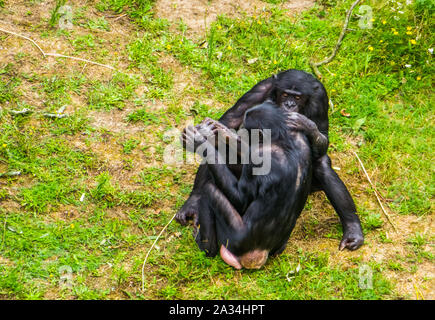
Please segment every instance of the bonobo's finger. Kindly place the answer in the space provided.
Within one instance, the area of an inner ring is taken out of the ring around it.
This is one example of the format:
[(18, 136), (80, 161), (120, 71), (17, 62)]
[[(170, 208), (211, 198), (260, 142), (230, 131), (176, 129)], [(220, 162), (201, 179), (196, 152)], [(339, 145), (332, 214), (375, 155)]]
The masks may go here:
[(183, 129), (182, 134), (182, 136), (187, 137), (190, 135), (192, 135), (194, 131), (192, 126), (187, 126), (187, 127)]
[(289, 112), (287, 117), (287, 121), (289, 120), (298, 122), (304, 122), (304, 121), (309, 119), (305, 117), (305, 116), (296, 112)]
[(189, 134), (183, 133), (182, 134), (180, 137), (180, 138), (183, 148), (190, 152), (194, 152), (195, 150), (195, 145), (193, 137)]
[(216, 121), (210, 118), (206, 117), (203, 121), (202, 123), (209, 125), (211, 125)]
[(286, 122), (286, 124), (290, 129), (295, 130), (300, 130), (300, 127), (301, 129), (300, 123), (299, 123), (292, 119), (288, 119)]
[(198, 126), (200, 128), (202, 128), (210, 130), (214, 127), (213, 120), (209, 118), (205, 118)]
[(186, 142), (187, 138), (185, 133), (183, 132), (180, 136), (180, 141), (184, 149), (185, 147), (186, 149)]
[(220, 123), (215, 120), (209, 118), (205, 118), (207, 119), (203, 121), (203, 127), (208, 131), (209, 135), (216, 135), (218, 130), (222, 127), (218, 125)]
[(229, 129), (218, 121), (208, 118), (206, 118), (205, 122), (208, 127), (210, 127), (213, 132), (215, 132), (220, 129), (223, 130)]
[(196, 126), (195, 127), (195, 131), (199, 134), (205, 137), (209, 136), (211, 132), (211, 130), (207, 124), (204, 121), (202, 122)]

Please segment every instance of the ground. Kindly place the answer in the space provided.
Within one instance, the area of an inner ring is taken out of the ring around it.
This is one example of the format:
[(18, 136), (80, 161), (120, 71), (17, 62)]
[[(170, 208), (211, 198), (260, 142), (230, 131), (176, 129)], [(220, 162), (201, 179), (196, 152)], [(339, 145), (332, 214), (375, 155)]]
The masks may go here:
[[(168, 148), (177, 143), (179, 131), (190, 121), (197, 123), (206, 116), (216, 119), (256, 82), (279, 71), (293, 67), (310, 71), (308, 59), (322, 60), (332, 50), (351, 1), (300, 1), (104, 0), (67, 2), (72, 11), (72, 28), (62, 29), (59, 24), (65, 16), (55, 6), (63, 1), (29, 1), (0, 1), (0, 28), (30, 37), (46, 52), (78, 57), (117, 68), (118, 73), (106, 67), (67, 58), (46, 57), (28, 40), (0, 31), (0, 174), (21, 171), (18, 176), (0, 176), (0, 298), (8, 299), (312, 299), (434, 299), (433, 236), (434, 232), (433, 205), (433, 103), (430, 43), (430, 8), (410, 9), (398, 21), (388, 9), (374, 0), (368, 4), (378, 9), (373, 30), (358, 29), (358, 19), (351, 20), (351, 28), (334, 62), (320, 69), (330, 98), (331, 145), (329, 151), (335, 168), (355, 199), (366, 237), (364, 246), (355, 252), (337, 250), (342, 233), (338, 217), (322, 192), (311, 195), (282, 256), (271, 259), (261, 271), (235, 271), (217, 258), (206, 258), (196, 247), (190, 228), (171, 223), (151, 252), (145, 268), (144, 292), (142, 288), (142, 263), (157, 235), (188, 197), (198, 164), (175, 164), (165, 161)], [(353, 153), (360, 156), (397, 230), (388, 222), (377, 201), (373, 189)], [(364, 288), (360, 283), (365, 265), (372, 271), (371, 286)], [(44, 117), (44, 113), (54, 113), (64, 106), (67, 117), (60, 119)], [(61, 270), (67, 267), (70, 286), (64, 286)], [(10, 111), (31, 108), (31, 114), (15, 115)]]

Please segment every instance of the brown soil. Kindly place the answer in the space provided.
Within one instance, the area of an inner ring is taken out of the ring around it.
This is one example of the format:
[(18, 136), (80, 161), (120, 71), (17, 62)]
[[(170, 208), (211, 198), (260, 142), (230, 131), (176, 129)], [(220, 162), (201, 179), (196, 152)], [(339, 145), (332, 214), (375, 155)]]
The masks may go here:
[[(183, 23), (188, 27), (187, 36), (194, 36), (203, 35), (212, 22), (215, 21), (218, 15), (226, 15), (230, 17), (241, 17), (245, 15), (253, 15), (269, 9), (269, 3), (258, 0), (251, 0), (247, 1), (239, 0), (216, 0), (212, 1), (206, 0), (159, 0), (156, 4), (156, 13), (158, 17), (167, 19), (172, 22)], [(293, 13), (298, 12), (313, 6), (315, 2), (314, 0), (295, 0), (285, 2), (282, 6), (283, 9), (287, 9), (289, 13)]]
[[(369, 185), (355, 158), (351, 152), (332, 153), (333, 166), (341, 168), (338, 173), (350, 190), (358, 207), (362, 206), (372, 212), (381, 214), (384, 220), (382, 230), (391, 242), (387, 243), (381, 242), (375, 233), (370, 233), (363, 247), (354, 252), (338, 251), (339, 240), (328, 238), (328, 233), (339, 223), (337, 215), (323, 194), (319, 193), (310, 197), (312, 208), (303, 212), (293, 233), (287, 251), (291, 252), (297, 248), (327, 250), (330, 254), (330, 263), (350, 268), (355, 266), (352, 261), (400, 262), (404, 270), (400, 271), (384, 270), (384, 274), (397, 284), (396, 291), (400, 297), (415, 299), (419, 298), (417, 292), (421, 292), (425, 299), (435, 299), (434, 265), (428, 262), (415, 262), (413, 250), (407, 239), (418, 231), (429, 239), (434, 232), (434, 218), (429, 215), (418, 217), (410, 215), (404, 216), (389, 212), (399, 232), (395, 232), (383, 216)], [(141, 146), (137, 147), (131, 155), (125, 156), (121, 152), (122, 147), (112, 135), (143, 137), (142, 126), (138, 124), (130, 124), (123, 121), (131, 106), (127, 106), (123, 111), (115, 110), (111, 112), (94, 111), (90, 112), (91, 124), (98, 130), (105, 130), (110, 133), (106, 140), (97, 142), (87, 147), (82, 137), (73, 137), (70, 143), (76, 147), (85, 150), (91, 148), (102, 161), (102, 168), (110, 171), (115, 181), (123, 188), (136, 188), (133, 179), (146, 165), (150, 165), (138, 150)], [(160, 0), (156, 2), (155, 14), (172, 22), (182, 21), (188, 26), (188, 36), (199, 39), (204, 36), (205, 28), (221, 14), (232, 16), (254, 15), (268, 8), (268, 4), (259, 0), (244, 1), (238, 0)], [(0, 42), (0, 66), (11, 62), (20, 67), (15, 71), (46, 76), (78, 70), (90, 77), (98, 79), (111, 79), (112, 70), (65, 59), (43, 58), (38, 50), (28, 41), (13, 36), (9, 36)], [(0, 16), (0, 27), (29, 36), (35, 40), (45, 51), (69, 54), (73, 51), (69, 42), (63, 38), (42, 38), (39, 30), (47, 25), (43, 19), (48, 19), (55, 0), (49, 0), (42, 2), (35, 2), (29, 15), (26, 1), (6, 1), (5, 9), (7, 13)], [(189, 68), (182, 65), (171, 56), (161, 56), (159, 63), (173, 71), (174, 77), (173, 99), (179, 104), (187, 108), (199, 97), (184, 92), (189, 88), (200, 82), (201, 76)], [(107, 32), (98, 32), (98, 36), (106, 40), (104, 45), (109, 52), (121, 52), (130, 41), (136, 37), (136, 28), (126, 19), (109, 19), (111, 30)], [(37, 108), (43, 108), (43, 101), (36, 91), (29, 88), (33, 85), (24, 81), (20, 88), (23, 101)], [(112, 65), (124, 71), (128, 63), (127, 56), (114, 54), (101, 58), (99, 62)], [(290, 14), (311, 7), (315, 0), (302, 0), (300, 1), (287, 1), (282, 5)], [(57, 214), (58, 219), (72, 219), (81, 213), (69, 207), (62, 207)], [(19, 210), (19, 204), (13, 200), (2, 201), (3, 208), (10, 212)], [(86, 102), (82, 97), (75, 97), (66, 112), (72, 112)], [(137, 165), (133, 171), (124, 170), (124, 157), (134, 158)], [(187, 172), (185, 179), (193, 181), (197, 165), (191, 165), (184, 168)], [(167, 101), (158, 101), (149, 104), (150, 109), (166, 108)], [(381, 173), (374, 170), (369, 173), (373, 181), (381, 180)], [(110, 212), (111, 216), (122, 219), (124, 213), (115, 210)], [(86, 5), (86, 0), (74, 1), (74, 7), (79, 8)], [(92, 10), (85, 13), (93, 18), (97, 18), (102, 14)], [(76, 35), (85, 34), (90, 31), (77, 27), (74, 31)], [(18, 64), (15, 60), (17, 53), (25, 53), (25, 57)], [(433, 254), (433, 245), (427, 244), (422, 249)], [(83, 58), (93, 59), (92, 52), (83, 52)], [(17, 188), (22, 184), (32, 182), (21, 178)], [(7, 259), (0, 257), (0, 263), (9, 264)], [(109, 267), (103, 267), (102, 272), (111, 272)], [(210, 100), (207, 104), (216, 106), (216, 101)], [(49, 297), (57, 297), (54, 292), (46, 294)], [(147, 90), (144, 85), (139, 90)], [(0, 170), (6, 169), (1, 165)]]

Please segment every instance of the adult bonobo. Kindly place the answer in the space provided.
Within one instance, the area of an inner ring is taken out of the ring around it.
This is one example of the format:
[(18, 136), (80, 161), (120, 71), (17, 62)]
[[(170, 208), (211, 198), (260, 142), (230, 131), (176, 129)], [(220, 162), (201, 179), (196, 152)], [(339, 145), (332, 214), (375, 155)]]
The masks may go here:
[[(312, 161), (326, 153), (327, 147), (327, 140), (318, 130), (315, 124), (303, 115), (280, 108), (274, 103), (268, 101), (260, 105), (250, 109), (244, 114), (243, 127), (247, 132), (245, 142), (248, 161), (242, 167), (240, 178), (236, 177), (226, 163), (225, 159), (219, 159), (220, 154), (215, 148), (214, 141), (218, 133), (226, 137), (231, 137), (231, 133), (221, 132), (229, 130), (213, 120), (206, 120), (194, 127), (187, 128), (182, 134), (183, 145), (203, 155), (213, 179), (203, 185), (202, 195), (199, 206), (199, 225), (205, 211), (216, 223), (215, 229), (222, 259), (230, 265), (238, 269), (245, 268), (258, 269), (265, 263), (269, 255), (276, 255), (283, 251), (310, 192), (312, 173)], [(256, 129), (260, 130), (262, 139), (255, 140), (252, 133)], [(256, 163), (252, 159), (261, 154), (263, 161)], [(265, 138), (265, 129), (269, 129), (269, 139)], [(260, 166), (266, 169), (262, 172), (256, 171)], [(203, 238), (202, 229), (199, 229), (199, 237)]]
[[(267, 99), (271, 100), (283, 109), (304, 115), (315, 123), (319, 131), (328, 139), (328, 130), (329, 126), (328, 115), (328, 99), (326, 91), (323, 85), (311, 75), (303, 71), (291, 69), (261, 81), (239, 99), (234, 106), (227, 111), (219, 120), (224, 125), (229, 128), (238, 129), (243, 120), (244, 114), (249, 108), (262, 103)], [(364, 240), (360, 222), (356, 212), (356, 208), (352, 198), (344, 184), (332, 168), (330, 157), (326, 154), (313, 162), (313, 175), (311, 192), (323, 190), (339, 216), (343, 229), (343, 236), (339, 246), (340, 251), (345, 248), (354, 250), (360, 247)], [(210, 216), (200, 217), (204, 214), (198, 210), (203, 191), (203, 187), (212, 177), (206, 165), (200, 165), (191, 194), (176, 216), (176, 220), (182, 224), (186, 224), (189, 219), (194, 219), (194, 225), (198, 226), (199, 220), (201, 220), (200, 228), (205, 240), (202, 244), (198, 243), (201, 249), (206, 251), (207, 256), (215, 256), (218, 251), (215, 230), (215, 223)]]

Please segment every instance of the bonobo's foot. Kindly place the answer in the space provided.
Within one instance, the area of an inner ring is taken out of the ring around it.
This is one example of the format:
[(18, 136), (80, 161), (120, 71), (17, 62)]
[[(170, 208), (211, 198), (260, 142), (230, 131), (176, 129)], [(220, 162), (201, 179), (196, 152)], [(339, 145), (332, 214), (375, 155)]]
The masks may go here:
[(362, 246), (364, 242), (364, 238), (361, 227), (359, 221), (351, 224), (347, 224), (344, 231), (342, 239), (339, 246), (339, 250), (342, 250), (346, 248), (352, 251), (357, 249)]
[(235, 131), (235, 130), (230, 129), (218, 121), (209, 118), (205, 118), (201, 124), (199, 125), (207, 131), (207, 130), (212, 133), (215, 137), (218, 133), (227, 142), (231, 140), (238, 141), (240, 140), (240, 135), (239, 137)]
[(212, 133), (209, 131), (204, 131), (209, 128), (203, 128), (199, 126), (201, 125), (198, 125), (194, 127), (193, 126), (189, 126), (184, 129), (180, 137), (180, 140), (182, 144), (183, 148), (185, 148), (187, 152), (188, 151), (193, 153), (197, 151), (200, 146), (204, 143), (207, 142), (207, 137)]
[[(189, 142), (193, 143), (193, 145), (196, 141), (198, 145), (202, 143), (209, 138), (215, 137), (219, 134), (221, 138), (225, 139), (227, 143), (231, 140), (235, 141), (239, 141), (240, 137), (236, 134), (235, 130), (230, 129), (218, 121), (209, 118), (205, 118), (202, 122), (194, 127), (188, 127), (184, 129), (181, 139), (184, 145)], [(218, 145), (218, 139), (213, 139), (217, 148)]]
[(198, 226), (198, 221), (199, 203), (200, 195), (190, 195), (190, 196), (186, 201), (182, 207), (180, 208), (175, 217), (175, 220), (182, 225), (186, 225), (191, 220), (195, 221), (194, 222), (194, 226)]

